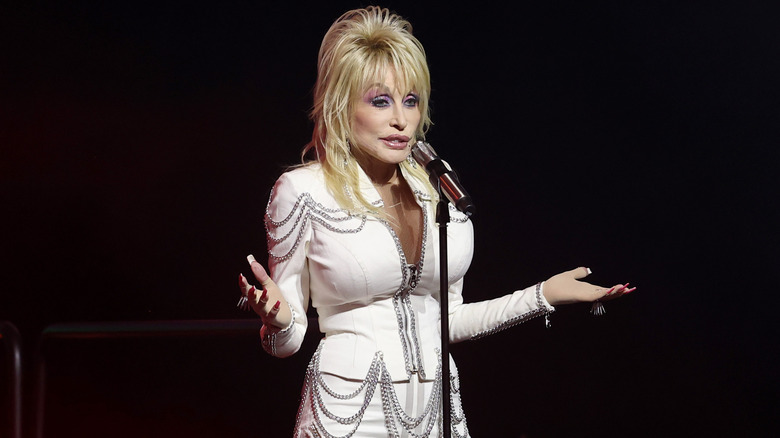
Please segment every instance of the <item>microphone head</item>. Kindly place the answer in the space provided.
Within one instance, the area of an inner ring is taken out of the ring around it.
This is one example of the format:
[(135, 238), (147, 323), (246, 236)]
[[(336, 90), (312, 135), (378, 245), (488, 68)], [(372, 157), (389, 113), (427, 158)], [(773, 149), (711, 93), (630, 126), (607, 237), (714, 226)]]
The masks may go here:
[(412, 147), (411, 152), (415, 160), (421, 165), (425, 167), (432, 161), (438, 158), (438, 156), (435, 151), (430, 144), (422, 141), (417, 141)]
[(468, 216), (472, 216), (475, 211), (474, 203), (470, 197), (459, 182), (457, 176), (448, 163), (441, 159), (430, 144), (422, 141), (417, 141), (412, 147), (411, 152), (414, 158), (428, 173), (431, 185), (439, 190), (440, 195), (444, 195), (456, 208)]

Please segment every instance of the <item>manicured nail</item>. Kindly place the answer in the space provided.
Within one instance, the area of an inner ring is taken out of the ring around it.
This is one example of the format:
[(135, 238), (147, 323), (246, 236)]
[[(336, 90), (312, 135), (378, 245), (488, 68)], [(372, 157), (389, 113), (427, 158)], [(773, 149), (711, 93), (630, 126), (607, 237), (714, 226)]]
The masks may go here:
[(251, 286), (247, 293), (247, 295), (255, 294), (256, 289), (255, 288), (254, 286)]
[(254, 262), (256, 262), (256, 261), (253, 255), (251, 254), (247, 256), (247, 260), (250, 265)]
[(264, 288), (262, 295), (260, 297), (260, 301), (264, 303), (267, 301), (267, 292)]
[(586, 269), (588, 275), (592, 274), (592, 270), (591, 269), (586, 267), (585, 269)]
[(278, 311), (280, 307), (280, 301), (277, 301), (273, 307), (274, 312), (275, 311)]
[(636, 287), (635, 287), (633, 288), (632, 288), (628, 290), (626, 290), (623, 294), (623, 295), (628, 294), (634, 291), (635, 289), (636, 291)]
[(608, 291), (607, 291), (605, 295), (609, 295), (614, 291), (615, 287), (610, 288)]

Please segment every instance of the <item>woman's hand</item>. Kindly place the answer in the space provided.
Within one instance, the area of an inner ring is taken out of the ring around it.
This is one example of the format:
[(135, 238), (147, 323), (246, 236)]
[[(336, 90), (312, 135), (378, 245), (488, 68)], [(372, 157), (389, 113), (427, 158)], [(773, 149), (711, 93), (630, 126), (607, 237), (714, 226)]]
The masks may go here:
[(281, 292), (275, 283), (268, 275), (262, 265), (256, 261), (251, 254), (247, 258), (255, 278), (260, 282), (261, 288), (259, 290), (254, 286), (249, 284), (246, 278), (242, 275), (239, 276), (239, 284), (243, 296), (247, 298), (249, 304), (252, 308), (261, 318), (264, 325), (273, 330), (280, 330), (288, 327), (292, 321), (292, 315), (289, 307)]
[(633, 292), (636, 288), (630, 288), (628, 283), (615, 285), (610, 288), (593, 285), (579, 280), (584, 278), (591, 273), (590, 269), (583, 267), (575, 269), (558, 274), (547, 280), (544, 284), (543, 292), (546, 299), (551, 305), (566, 304), (578, 302), (590, 302), (598, 300), (603, 301), (614, 299), (626, 294)]

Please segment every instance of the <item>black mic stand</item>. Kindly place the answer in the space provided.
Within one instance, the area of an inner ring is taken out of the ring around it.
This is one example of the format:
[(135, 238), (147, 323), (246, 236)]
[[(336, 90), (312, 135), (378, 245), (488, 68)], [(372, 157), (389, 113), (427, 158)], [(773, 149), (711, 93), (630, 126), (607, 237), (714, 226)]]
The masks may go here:
[(436, 220), (439, 230), (440, 287), (441, 331), (442, 389), (442, 412), (443, 418), (442, 425), (444, 438), (450, 438), (451, 430), (450, 367), (449, 359), (448, 292), (448, 278), (447, 235), (447, 228), (450, 218), (447, 198), (443, 195), (440, 184), (436, 184), (439, 195), (439, 201), (437, 205)]
[[(451, 418), (452, 414), (450, 392), (451, 383), (450, 374), (449, 351), (448, 261), (447, 246), (447, 227), (450, 220), (448, 201), (452, 202), (454, 206), (468, 216), (473, 215), (474, 207), (470, 197), (460, 185), (455, 174), (446, 162), (442, 161), (428, 143), (418, 141), (412, 149), (413, 158), (425, 168), (429, 176), (431, 184), (438, 191), (439, 199), (436, 212), (436, 221), (439, 228), (440, 285), (441, 357), (442, 417), (443, 438), (450, 438), (452, 429)], [(443, 184), (447, 192), (446, 196), (442, 188)]]

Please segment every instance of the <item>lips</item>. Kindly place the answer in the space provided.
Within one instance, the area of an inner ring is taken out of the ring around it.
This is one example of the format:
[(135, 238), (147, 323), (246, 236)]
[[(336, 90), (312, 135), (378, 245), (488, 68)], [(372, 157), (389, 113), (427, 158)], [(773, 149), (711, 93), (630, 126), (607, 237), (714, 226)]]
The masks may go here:
[(402, 135), (393, 135), (386, 137), (380, 139), (390, 148), (395, 149), (405, 149), (408, 145), (410, 138), (406, 136)]

